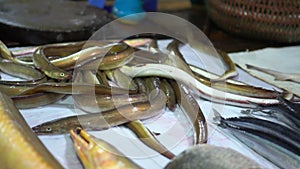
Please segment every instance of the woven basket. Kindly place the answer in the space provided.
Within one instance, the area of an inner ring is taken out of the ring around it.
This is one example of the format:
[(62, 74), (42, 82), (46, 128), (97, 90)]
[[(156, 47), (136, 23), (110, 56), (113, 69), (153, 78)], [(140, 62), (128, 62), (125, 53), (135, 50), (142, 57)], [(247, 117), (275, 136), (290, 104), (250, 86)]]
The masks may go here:
[(300, 42), (300, 0), (207, 0), (206, 4), (207, 4), (208, 13), (213, 22), (225, 30), (232, 33), (245, 37), (271, 41), (273, 42), (288, 43)]

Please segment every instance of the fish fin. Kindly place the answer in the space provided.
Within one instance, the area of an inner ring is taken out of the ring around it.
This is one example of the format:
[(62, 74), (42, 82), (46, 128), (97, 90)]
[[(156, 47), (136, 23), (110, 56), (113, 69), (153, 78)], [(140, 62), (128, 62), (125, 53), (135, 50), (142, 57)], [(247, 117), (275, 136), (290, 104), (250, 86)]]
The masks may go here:
[(244, 110), (241, 110), (240, 113), (243, 114), (250, 115), (254, 112), (252, 111), (254, 110), (248, 109)]
[(256, 67), (252, 65), (248, 64), (245, 64), (247, 69), (256, 69)]
[[(248, 100), (247, 102), (251, 105), (255, 106), (255, 108), (253, 108), (251, 112), (248, 113), (250, 114), (252, 114), (250, 113), (255, 112), (263, 110), (263, 106), (257, 103), (253, 102), (252, 102)], [(244, 113), (246, 113), (245, 111)]]
[(284, 91), (283, 94), (283, 98), (290, 101), (293, 100), (294, 100), (295, 96), (294, 93), (292, 93), (288, 91)]
[(285, 81), (292, 80), (287, 76), (279, 75), (275, 75), (274, 78), (275, 81)]
[[(154, 136), (158, 136), (162, 134), (161, 133), (152, 131), (152, 133)], [(149, 130), (149, 129), (148, 128), (148, 130)]]
[(215, 124), (220, 125), (222, 126), (222, 122), (224, 119), (219, 112), (215, 109), (213, 109), (214, 115), (216, 117), (213, 117), (213, 120)]

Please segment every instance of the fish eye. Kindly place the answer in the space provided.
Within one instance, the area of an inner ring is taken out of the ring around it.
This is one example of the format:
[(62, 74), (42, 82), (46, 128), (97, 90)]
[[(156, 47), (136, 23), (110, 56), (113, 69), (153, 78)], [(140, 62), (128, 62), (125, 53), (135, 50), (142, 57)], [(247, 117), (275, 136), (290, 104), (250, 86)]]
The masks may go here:
[(52, 131), (52, 128), (51, 127), (47, 127), (46, 130), (48, 132)]
[(61, 77), (65, 76), (65, 74), (61, 72), (60, 75)]

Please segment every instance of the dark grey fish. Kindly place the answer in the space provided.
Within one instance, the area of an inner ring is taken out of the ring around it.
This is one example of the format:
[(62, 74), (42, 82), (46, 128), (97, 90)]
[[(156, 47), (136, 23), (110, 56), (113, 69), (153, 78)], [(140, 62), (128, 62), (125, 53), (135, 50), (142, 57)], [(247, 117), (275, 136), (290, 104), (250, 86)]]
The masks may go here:
[(216, 117), (215, 119), (219, 122), (219, 126), (226, 128), (234, 129), (250, 133), (274, 143), (285, 148), (290, 151), (298, 155), (300, 155), (300, 138), (299, 133), (289, 128), (274, 122), (269, 121), (252, 117), (240, 117), (228, 118), (226, 119), (222, 117), (217, 113), (216, 112)]
[(235, 137), (246, 145), (253, 150), (271, 162), (277, 166), (281, 168), (295, 169), (299, 168), (300, 164), (300, 156), (295, 154), (276, 144), (267, 140), (249, 133), (245, 132), (243, 132), (233, 129), (234, 130), (230, 130), (230, 133), (234, 135)]

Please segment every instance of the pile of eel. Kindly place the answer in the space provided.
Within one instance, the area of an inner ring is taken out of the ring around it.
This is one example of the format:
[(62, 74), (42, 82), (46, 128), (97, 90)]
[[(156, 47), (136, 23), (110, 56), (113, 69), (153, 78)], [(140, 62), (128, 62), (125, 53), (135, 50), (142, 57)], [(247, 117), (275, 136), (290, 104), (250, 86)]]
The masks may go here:
[[(10, 80), (5, 78), (0, 80), (1, 107), (0, 126), (9, 128), (0, 131), (0, 136), (4, 136), (4, 144), (0, 144), (2, 151), (10, 139), (9, 132), (15, 130), (19, 133), (12, 142), (18, 145), (15, 153), (23, 153), (18, 150), (27, 146), (39, 145), (31, 150), (42, 160), (37, 160), (37, 164), (43, 164), (55, 168), (62, 168), (41, 144), (33, 133), (40, 134), (60, 134), (71, 133), (76, 148), (83, 145), (82, 149), (76, 150), (85, 167), (90, 168), (91, 161), (100, 157), (91, 158), (88, 154), (83, 154), (84, 149), (93, 142), (110, 146), (100, 141), (96, 141), (93, 137), (87, 134), (84, 130), (103, 130), (116, 126), (123, 125), (133, 131), (142, 142), (169, 159), (173, 159), (175, 155), (157, 140), (155, 134), (143, 125), (143, 120), (160, 115), (167, 109), (173, 111), (178, 107), (183, 111), (194, 130), (193, 140), (194, 144), (206, 143), (208, 134), (206, 119), (196, 99), (199, 97), (214, 102), (249, 108), (254, 108), (258, 106), (267, 108), (281, 105), (282, 101), (274, 91), (249, 85), (236, 81), (227, 79), (238, 75), (235, 67), (225, 52), (219, 52), (221, 57), (228, 68), (223, 75), (215, 75), (194, 65), (188, 64), (179, 49), (181, 43), (175, 39), (168, 45), (166, 53), (160, 50), (155, 40), (145, 40), (145, 43), (137, 43), (133, 40), (126, 40), (121, 42), (103, 41), (88, 41), (51, 44), (11, 51), (0, 40), (0, 71), (7, 76), (12, 76), (17, 79)], [(17, 110), (49, 105), (63, 98), (68, 95), (73, 96), (75, 106), (82, 110), (85, 114), (57, 119), (34, 126), (31, 131)], [(2, 159), (4, 166), (13, 167), (17, 164), (20, 168), (28, 166), (24, 160), (18, 164), (10, 157)], [(140, 168), (130, 163), (128, 158), (121, 158), (125, 166), (133, 168)], [(228, 126), (230, 120), (221, 119), (222, 126)], [(288, 118), (294, 126), (299, 127), (297, 121)], [(295, 143), (288, 150), (299, 148)], [(115, 159), (104, 163), (116, 163)], [(147, 49), (139, 47), (142, 45), (148, 45)], [(20, 124), (9, 124), (12, 120)], [(24, 139), (24, 134), (31, 137)]]

